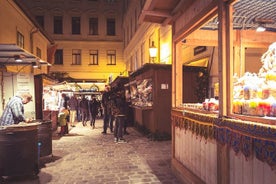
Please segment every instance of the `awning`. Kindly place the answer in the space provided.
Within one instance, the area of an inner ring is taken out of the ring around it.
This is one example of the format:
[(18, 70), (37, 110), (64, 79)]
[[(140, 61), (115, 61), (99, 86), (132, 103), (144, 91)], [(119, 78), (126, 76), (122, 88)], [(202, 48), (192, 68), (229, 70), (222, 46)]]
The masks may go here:
[(104, 91), (104, 89), (105, 83), (90, 83), (86, 82), (82, 83), (73, 83), (65, 81), (58, 83), (52, 85), (44, 86), (44, 89), (46, 89), (60, 91), (67, 91), (83, 93), (86, 92), (91, 92), (95, 93), (97, 92)]
[(44, 89), (52, 90), (61, 91), (73, 91), (72, 88), (72, 86), (68, 83), (65, 81), (58, 83), (52, 85), (44, 86)]
[(28, 52), (17, 45), (15, 44), (0, 44), (0, 65), (25, 65), (29, 64), (34, 66), (37, 65), (41, 65), (45, 64), (46, 65), (51, 65), (47, 62), (42, 60), (36, 56)]

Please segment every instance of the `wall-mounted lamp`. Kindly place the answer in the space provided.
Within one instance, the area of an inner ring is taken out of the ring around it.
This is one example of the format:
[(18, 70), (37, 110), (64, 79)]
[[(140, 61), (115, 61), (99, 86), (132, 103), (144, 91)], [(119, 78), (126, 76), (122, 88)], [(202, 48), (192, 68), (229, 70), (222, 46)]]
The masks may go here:
[(266, 31), (265, 25), (270, 24), (274, 24), (275, 22), (275, 21), (271, 19), (259, 18), (254, 18), (253, 21), (254, 23), (258, 24), (258, 26), (256, 30), (256, 32), (261, 32)]
[(261, 24), (257, 27), (256, 32), (263, 32), (267, 29)]
[(33, 61), (32, 63), (32, 67), (35, 68), (39, 68), (39, 64), (38, 66), (37, 62)]
[(149, 47), (149, 51), (151, 62), (154, 63), (155, 61), (156, 56), (157, 58), (157, 48), (154, 44), (154, 41), (152, 41), (152, 45)]
[(14, 60), (17, 62), (22, 62), (25, 57), (24, 55), (20, 54), (16, 55), (14, 55)]

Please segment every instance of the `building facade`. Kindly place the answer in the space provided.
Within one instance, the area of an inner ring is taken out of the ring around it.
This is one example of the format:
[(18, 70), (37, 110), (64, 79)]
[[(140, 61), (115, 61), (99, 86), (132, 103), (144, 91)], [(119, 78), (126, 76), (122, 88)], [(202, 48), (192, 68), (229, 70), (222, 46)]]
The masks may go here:
[[(30, 92), (35, 98), (34, 83), (34, 75), (38, 74), (47, 73), (49, 68), (47, 61), (47, 48), (54, 41), (46, 33), (38, 29), (38, 26), (35, 21), (30, 18), (13, 0), (6, 0), (4, 1), (0, 1), (0, 20), (1, 24), (0, 35), (0, 78), (1, 82), (0, 91), (0, 104), (1, 102), (0, 114), (1, 114), (6, 104), (12, 96), (22, 92)], [(35, 107), (36, 103), (32, 102), (25, 107), (25, 114), (30, 117), (34, 117)]]
[(96, 82), (104, 83), (116, 78), (119, 75), (123, 75), (126, 69), (123, 57), (123, 30), (121, 29), (123, 8), (123, 1), (110, 1), (106, 0), (96, 1), (82, 0), (58, 1), (54, 0), (46, 1), (27, 1), (19, 1), (27, 6), (29, 11), (31, 12), (39, 24), (44, 28), (46, 32), (50, 34), (55, 41), (55, 44), (52, 48), (55, 52), (54, 58), (49, 73), (64, 73), (75, 81), (78, 82)]
[[(149, 22), (144, 21), (144, 17), (143, 12), (146, 12), (143, 8), (148, 6), (149, 1), (141, 0), (126, 0), (125, 3), (125, 12), (123, 18), (124, 42), (124, 57), (127, 68), (127, 70), (132, 72), (136, 70), (146, 63), (151, 63), (172, 64), (172, 51), (171, 47), (172, 39), (172, 32), (171, 25), (167, 23), (162, 24)], [(149, 49), (153, 46), (153, 43), (157, 50), (157, 54), (153, 59), (150, 55)]]

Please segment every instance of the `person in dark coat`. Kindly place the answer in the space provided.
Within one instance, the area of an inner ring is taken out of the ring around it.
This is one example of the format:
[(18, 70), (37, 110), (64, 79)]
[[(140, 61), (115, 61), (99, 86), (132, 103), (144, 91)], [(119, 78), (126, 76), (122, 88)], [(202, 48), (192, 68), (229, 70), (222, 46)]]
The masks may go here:
[(106, 85), (105, 90), (102, 96), (102, 104), (104, 113), (103, 124), (103, 130), (102, 134), (106, 134), (108, 126), (109, 126), (111, 132), (113, 132), (113, 125), (114, 117), (112, 113), (111, 106), (111, 98), (112, 92), (110, 90), (110, 86)]
[(125, 122), (126, 121), (127, 105), (125, 97), (124, 90), (121, 89), (116, 92), (116, 96), (112, 98), (112, 112), (115, 118), (114, 138), (114, 142), (120, 142), (118, 143), (125, 142), (126, 142), (124, 138), (123, 138)]
[(89, 102), (89, 108), (91, 116), (90, 122), (90, 126), (94, 128), (93, 129), (95, 128), (95, 122), (97, 114), (98, 114), (99, 104), (95, 96), (93, 95), (92, 94), (92, 98)]
[(75, 127), (76, 118), (77, 116), (78, 106), (78, 102), (77, 98), (73, 95), (73, 97), (72, 95), (68, 102), (68, 104), (70, 112), (70, 119), (69, 117), (70, 125), (73, 127)]
[(89, 102), (87, 98), (86, 99), (84, 95), (81, 100), (79, 105), (82, 117), (82, 122), (83, 126), (86, 126), (88, 120), (89, 114)]

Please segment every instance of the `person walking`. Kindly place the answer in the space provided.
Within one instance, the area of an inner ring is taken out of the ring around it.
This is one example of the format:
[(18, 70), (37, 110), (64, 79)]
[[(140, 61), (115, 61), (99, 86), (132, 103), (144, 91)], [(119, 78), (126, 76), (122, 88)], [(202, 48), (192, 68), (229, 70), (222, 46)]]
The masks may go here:
[(89, 105), (88, 101), (89, 102), (87, 98), (85, 98), (84, 94), (81, 100), (79, 105), (81, 112), (82, 118), (82, 122), (83, 126), (86, 126), (87, 124), (88, 119), (89, 115)]
[(25, 118), (24, 113), (24, 105), (32, 101), (32, 95), (29, 93), (23, 93), (19, 95), (17, 95), (11, 98), (5, 107), (5, 108), (0, 119), (0, 126), (6, 126), (14, 124), (17, 124), (21, 122), (29, 122), (33, 119), (29, 118)]
[(82, 121), (82, 117), (81, 113), (80, 102), (82, 100), (82, 96), (78, 96), (76, 97), (78, 102), (77, 116), (77, 120), (78, 122)]
[(110, 90), (110, 86), (106, 85), (105, 88), (105, 90), (102, 96), (102, 103), (104, 112), (103, 125), (103, 130), (102, 134), (106, 134), (108, 126), (109, 126), (111, 132), (113, 132), (113, 126), (114, 116), (112, 115), (111, 104), (112, 92)]
[(78, 105), (78, 101), (76, 97), (74, 95), (72, 96), (71, 97), (68, 102), (68, 106), (70, 111), (70, 116), (69, 120), (71, 127), (75, 127), (75, 123), (77, 116)]
[(92, 95), (92, 97), (90, 101), (89, 102), (89, 109), (91, 116), (90, 122), (90, 126), (94, 129), (95, 127), (95, 123), (96, 117), (99, 111), (99, 104), (95, 96), (96, 95)]
[(67, 109), (68, 105), (68, 102), (69, 98), (64, 92), (63, 94), (62, 92), (61, 97), (59, 101), (59, 106), (58, 104), (59, 108), (58, 106), (59, 110), (60, 113), (61, 111), (65, 106)]

